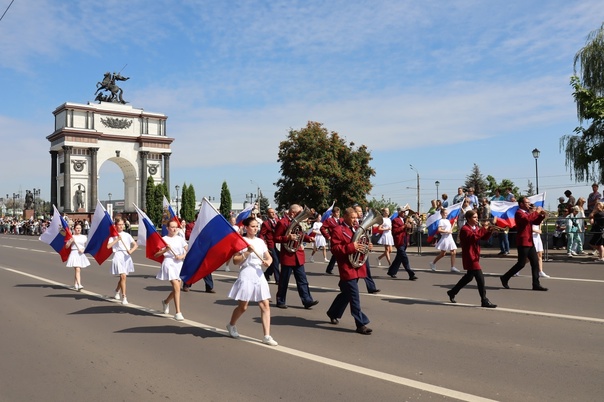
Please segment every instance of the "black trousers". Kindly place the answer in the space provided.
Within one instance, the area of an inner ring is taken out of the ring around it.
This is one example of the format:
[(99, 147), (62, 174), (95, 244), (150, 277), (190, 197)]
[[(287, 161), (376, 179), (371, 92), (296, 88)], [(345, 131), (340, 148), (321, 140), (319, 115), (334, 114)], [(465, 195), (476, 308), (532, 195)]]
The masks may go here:
[(532, 286), (536, 287), (540, 286), (539, 273), (539, 258), (537, 254), (536, 250), (534, 246), (526, 247), (522, 246), (517, 248), (518, 252), (518, 259), (517, 263), (501, 277), (508, 281), (526, 265), (527, 257), (530, 263), (532, 274)]
[(478, 269), (479, 270), (470, 270), (466, 271), (466, 273), (458, 282), (452, 289), (453, 296), (457, 294), (463, 288), (473, 280), (471, 279), (475, 279), (477, 284), (479, 295), (483, 301), (486, 297), (486, 293), (484, 277), (482, 270)]

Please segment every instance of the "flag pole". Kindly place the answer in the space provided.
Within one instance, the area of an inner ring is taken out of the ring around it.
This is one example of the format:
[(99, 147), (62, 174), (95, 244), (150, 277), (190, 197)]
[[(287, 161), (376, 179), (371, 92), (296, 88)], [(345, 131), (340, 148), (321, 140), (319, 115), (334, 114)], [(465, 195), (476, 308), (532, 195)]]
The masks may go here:
[[(208, 201), (206, 197), (203, 197), (202, 202), (202, 206), (204, 201), (220, 216), (226, 221), (226, 220), (222, 214)], [(226, 223), (229, 223), (229, 226), (233, 232), (240, 236), (241, 240), (242, 239), (248, 244), (244, 237), (237, 231), (235, 231), (235, 230), (229, 222)], [(260, 260), (264, 262), (264, 258), (258, 254), (256, 250), (253, 250), (253, 252)]]

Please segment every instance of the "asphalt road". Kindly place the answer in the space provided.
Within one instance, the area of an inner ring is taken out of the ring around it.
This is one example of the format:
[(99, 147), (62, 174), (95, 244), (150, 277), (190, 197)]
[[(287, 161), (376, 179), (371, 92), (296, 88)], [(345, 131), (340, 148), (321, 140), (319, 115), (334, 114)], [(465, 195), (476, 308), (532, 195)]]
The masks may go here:
[[(496, 309), (482, 309), (475, 285), (468, 285), (457, 297), (458, 305), (449, 304), (446, 292), (461, 276), (448, 272), (448, 260), (440, 260), (437, 273), (427, 269), (434, 249), (424, 249), (424, 256), (410, 255), (412, 264), (420, 280), (409, 282), (403, 270), (397, 279), (390, 279), (371, 255), (372, 270), (381, 293), (370, 296), (361, 282), (363, 310), (371, 320), (372, 336), (355, 334), (353, 317), (345, 315), (338, 326), (329, 325), (325, 312), (337, 293), (337, 277), (324, 274), (326, 263), (308, 263), (307, 270), (313, 297), (321, 302), (310, 311), (303, 308), (294, 286), (290, 287), (287, 310), (272, 308), (272, 335), (280, 344), (273, 348), (260, 343), (262, 333), (258, 306), (252, 305), (237, 325), (243, 340), (228, 338), (225, 327), (235, 303), (226, 296), (238, 273), (219, 270), (214, 274), (216, 294), (205, 294), (202, 282), (183, 295), (184, 323), (160, 313), (161, 301), (169, 293), (169, 284), (155, 279), (159, 264), (145, 259), (143, 249), (135, 253), (136, 272), (128, 278), (128, 307), (111, 300), (118, 279), (110, 275), (110, 261), (100, 266), (94, 261), (83, 273), (83, 292), (71, 291), (73, 273), (48, 246), (33, 237), (0, 235), (0, 318), (2, 325), (0, 348), (0, 401), (157, 401), (161, 400), (246, 401), (413, 401), (417, 400), (580, 401), (601, 401), (604, 390), (604, 264), (590, 263), (588, 258), (545, 262), (545, 271), (553, 277), (542, 281), (548, 292), (532, 292), (529, 268), (510, 281), (511, 289), (503, 289), (497, 277), (515, 263), (513, 255), (496, 259), (489, 250), (483, 261), (489, 299), (500, 306)], [(270, 284), (274, 296), (277, 286)]]

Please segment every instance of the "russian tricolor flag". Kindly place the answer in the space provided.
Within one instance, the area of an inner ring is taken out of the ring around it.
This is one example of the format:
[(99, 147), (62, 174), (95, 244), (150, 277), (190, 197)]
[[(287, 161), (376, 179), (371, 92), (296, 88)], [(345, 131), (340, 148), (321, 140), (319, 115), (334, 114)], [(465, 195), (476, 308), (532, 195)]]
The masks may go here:
[(161, 236), (164, 236), (168, 234), (168, 223), (171, 221), (176, 221), (180, 227), (180, 221), (165, 196), (163, 196), (163, 204), (162, 227), (162, 231)]
[(84, 252), (92, 255), (100, 266), (112, 253), (112, 249), (107, 249), (107, 244), (110, 238), (118, 236), (117, 231), (110, 216), (103, 206), (98, 200), (92, 220), (90, 230), (88, 237), (88, 242)]
[[(519, 207), (517, 202), (501, 201), (491, 201), (491, 214), (496, 218), (495, 223), (498, 226), (504, 228), (508, 227), (512, 228), (516, 226), (515, 219), (515, 214)], [(546, 192), (528, 197), (529, 201), (537, 207), (544, 207), (544, 204)]]
[(328, 218), (332, 216), (333, 208), (335, 204), (335, 200), (330, 207), (323, 213), (321, 218), (321, 222), (325, 222)]
[(155, 258), (155, 253), (166, 247), (166, 243), (156, 230), (155, 226), (151, 221), (148, 216), (135, 205), (133, 204), (138, 214), (139, 220), (139, 226), (137, 239), (137, 243), (141, 246), (145, 246), (146, 250), (146, 258), (162, 263), (164, 259), (163, 254)]
[[(428, 231), (428, 237), (427, 241), (431, 243), (438, 230), (439, 224), (441, 217), (440, 211), (438, 211), (427, 218), (426, 222), (426, 226)], [(446, 217), (450, 222), (452, 226), (458, 218), (461, 211), (462, 201), (449, 207), (445, 208), (447, 211), (447, 215)]]
[(256, 204), (252, 203), (239, 213), (236, 218), (236, 225), (241, 226), (243, 225), (243, 221), (251, 215), (251, 212), (254, 208)]
[(210, 274), (231, 258), (233, 254), (247, 248), (248, 244), (223, 216), (204, 197), (197, 220), (191, 234), (189, 244), (189, 250), (186, 256), (182, 267), (180, 276), (184, 283), (191, 285)]
[(53, 205), (54, 210), (53, 217), (47, 230), (38, 238), (43, 242), (50, 245), (60, 256), (63, 262), (67, 261), (71, 250), (65, 247), (66, 243), (73, 237), (66, 221), (60, 214), (56, 207)]

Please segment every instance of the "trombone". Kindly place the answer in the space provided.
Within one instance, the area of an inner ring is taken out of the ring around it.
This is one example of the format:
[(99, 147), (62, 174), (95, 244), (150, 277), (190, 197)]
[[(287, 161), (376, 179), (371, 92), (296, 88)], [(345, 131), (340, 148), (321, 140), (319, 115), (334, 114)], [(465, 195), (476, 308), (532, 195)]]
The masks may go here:
[(479, 220), (479, 226), (483, 227), (488, 230), (492, 232), (494, 231), (504, 233), (508, 233), (509, 231), (509, 227), (507, 227), (503, 228), (496, 225), (497, 219), (497, 217), (493, 217), (493, 219), (487, 219)]

